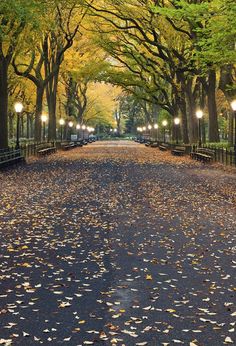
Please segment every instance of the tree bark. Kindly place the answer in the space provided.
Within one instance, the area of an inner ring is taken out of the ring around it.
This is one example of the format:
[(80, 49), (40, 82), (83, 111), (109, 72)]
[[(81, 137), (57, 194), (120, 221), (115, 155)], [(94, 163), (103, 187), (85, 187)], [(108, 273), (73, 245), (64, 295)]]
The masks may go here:
[(194, 96), (192, 90), (192, 80), (188, 80), (185, 87), (186, 93), (186, 98), (188, 107), (189, 117), (189, 132), (190, 142), (193, 143), (197, 143), (198, 139), (198, 125), (196, 115), (196, 106)]
[(229, 117), (229, 142), (232, 147), (233, 143), (233, 116), (230, 104), (234, 97), (235, 99), (236, 97), (236, 91), (234, 86), (235, 84), (234, 79), (235, 77), (233, 76), (234, 66), (232, 65), (226, 65), (221, 68), (219, 87), (221, 89), (225, 96), (229, 104), (229, 108), (231, 111)]
[(184, 88), (183, 82), (181, 80), (181, 94), (179, 97), (179, 107), (181, 112), (182, 118), (182, 126), (183, 140), (184, 144), (189, 144), (189, 138), (188, 127), (187, 110)]
[(39, 83), (38, 85), (37, 83), (36, 98), (36, 104), (35, 121), (35, 125), (34, 138), (36, 142), (40, 142), (41, 140), (41, 135), (42, 127), (41, 118), (43, 105), (43, 101), (44, 89), (43, 83)]
[(46, 88), (47, 94), (47, 100), (49, 112), (49, 119), (48, 136), (48, 140), (56, 140), (56, 108), (57, 92), (59, 73), (59, 67), (58, 70), (50, 80)]
[(8, 68), (9, 64), (6, 60), (5, 58), (1, 58), (0, 63), (0, 91), (1, 89), (0, 96), (0, 149), (3, 149), (8, 148)]
[(209, 141), (212, 142), (218, 142), (220, 141), (219, 134), (218, 120), (217, 115), (216, 94), (216, 74), (215, 70), (210, 70), (208, 76), (207, 98), (208, 103), (209, 123)]

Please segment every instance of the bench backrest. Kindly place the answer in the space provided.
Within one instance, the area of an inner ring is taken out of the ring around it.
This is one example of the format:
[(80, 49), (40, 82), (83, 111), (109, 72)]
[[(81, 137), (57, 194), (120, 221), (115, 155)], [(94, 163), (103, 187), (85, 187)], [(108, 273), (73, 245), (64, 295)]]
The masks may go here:
[(199, 148), (198, 147), (197, 152), (210, 155), (213, 156), (214, 156), (215, 152), (214, 150), (206, 148)]
[(37, 151), (49, 148), (54, 147), (54, 144), (52, 143), (44, 143), (37, 145), (36, 151), (37, 149)]
[(176, 147), (173, 149), (177, 150), (184, 151), (187, 149), (183, 146), (174, 146)]

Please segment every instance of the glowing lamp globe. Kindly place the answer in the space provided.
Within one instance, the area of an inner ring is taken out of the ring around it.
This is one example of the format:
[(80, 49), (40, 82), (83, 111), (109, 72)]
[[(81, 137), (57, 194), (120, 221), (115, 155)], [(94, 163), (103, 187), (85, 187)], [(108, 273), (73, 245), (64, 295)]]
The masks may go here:
[(233, 100), (231, 103), (231, 107), (233, 111), (236, 111), (236, 100)]
[(178, 117), (174, 119), (174, 121), (175, 125), (179, 125), (180, 123), (180, 117), (179, 119)]
[(23, 107), (22, 103), (18, 102), (17, 103), (16, 102), (14, 106), (16, 113), (21, 113), (23, 109)]
[(202, 110), (198, 110), (196, 113), (196, 117), (199, 119), (201, 119), (203, 116), (203, 111)]
[(60, 126), (63, 126), (65, 124), (65, 120), (64, 119), (60, 119), (59, 122)]
[(46, 123), (47, 119), (48, 119), (47, 115), (43, 114), (41, 117), (41, 121), (44, 123)]

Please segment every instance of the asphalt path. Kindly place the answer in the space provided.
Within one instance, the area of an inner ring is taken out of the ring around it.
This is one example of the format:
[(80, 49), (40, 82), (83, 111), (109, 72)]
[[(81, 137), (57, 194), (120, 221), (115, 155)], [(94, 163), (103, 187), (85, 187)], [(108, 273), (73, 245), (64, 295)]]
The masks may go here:
[(97, 142), (97, 143), (41, 159), (33, 159), (26, 165), (0, 172), (0, 345), (101, 345), (152, 346), (167, 345), (212, 346), (236, 344), (235, 270), (236, 266), (236, 244), (235, 240), (236, 220), (236, 174), (215, 166), (196, 163), (187, 158), (176, 158), (167, 153), (130, 142)]

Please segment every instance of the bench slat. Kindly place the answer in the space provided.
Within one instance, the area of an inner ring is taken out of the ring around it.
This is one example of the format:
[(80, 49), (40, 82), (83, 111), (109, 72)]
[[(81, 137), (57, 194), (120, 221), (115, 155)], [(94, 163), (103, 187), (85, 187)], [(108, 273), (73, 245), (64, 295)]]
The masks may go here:
[(205, 148), (198, 148), (195, 152), (191, 152), (190, 155), (191, 158), (205, 162), (209, 162), (213, 160), (215, 154), (214, 150), (209, 149)]

